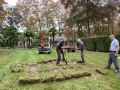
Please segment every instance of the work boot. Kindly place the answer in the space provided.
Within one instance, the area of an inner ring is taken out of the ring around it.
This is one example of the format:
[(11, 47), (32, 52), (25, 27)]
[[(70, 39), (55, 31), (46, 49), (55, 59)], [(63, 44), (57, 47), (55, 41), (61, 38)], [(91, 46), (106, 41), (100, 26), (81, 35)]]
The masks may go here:
[(66, 64), (67, 65), (68, 64), (65, 58), (63, 60)]
[(77, 63), (85, 64), (85, 62), (83, 61), (78, 61)]
[(119, 73), (120, 71), (120, 70), (115, 70), (115, 73)]
[(68, 64), (67, 61), (65, 61), (66, 65)]

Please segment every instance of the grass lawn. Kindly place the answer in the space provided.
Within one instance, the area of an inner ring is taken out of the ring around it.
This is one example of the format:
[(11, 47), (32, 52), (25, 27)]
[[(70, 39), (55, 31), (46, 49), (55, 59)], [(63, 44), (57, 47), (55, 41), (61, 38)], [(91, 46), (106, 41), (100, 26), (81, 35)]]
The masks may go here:
[[(38, 62), (43, 60), (47, 60), (54, 59), (56, 58), (56, 54), (54, 50), (53, 51), (51, 55), (47, 54), (43, 55), (44, 54), (40, 55), (38, 54), (37, 49), (4, 49), (0, 49), (0, 90), (120, 90), (120, 75), (116, 75), (112, 70), (108, 71), (108, 73), (106, 76), (102, 76), (102, 75), (98, 78), (97, 78), (94, 76), (86, 78), (82, 78), (78, 79), (69, 80), (61, 82), (56, 82), (44, 84), (38, 83), (40, 84), (26, 85), (19, 85), (18, 82), (19, 73), (11, 73), (9, 69), (9, 68), (11, 64), (22, 63)], [(94, 52), (90, 52), (86, 51), (85, 60), (86, 58), (87, 64), (99, 66), (99, 67), (104, 68), (107, 62), (108, 57), (108, 53)], [(67, 60), (79, 60), (79, 56), (80, 57), (79, 53), (66, 53), (66, 56)]]

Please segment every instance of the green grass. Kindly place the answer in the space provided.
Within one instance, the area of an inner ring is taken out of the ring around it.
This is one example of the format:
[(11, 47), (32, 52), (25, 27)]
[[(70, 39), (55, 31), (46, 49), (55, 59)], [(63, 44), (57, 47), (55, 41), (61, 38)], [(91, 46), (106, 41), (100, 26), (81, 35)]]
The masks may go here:
[[(37, 49), (4, 49), (0, 49), (0, 90), (120, 90), (120, 77), (117, 76), (112, 70), (108, 71), (108, 75), (104, 76), (101, 75), (100, 78), (95, 78), (97, 77), (93, 76), (89, 78), (85, 78), (69, 80), (62, 82), (56, 82), (44, 84), (38, 83), (40, 84), (26, 85), (19, 85), (18, 83), (19, 73), (12, 73), (9, 71), (9, 67), (11, 64), (22, 63), (38, 62), (43, 60), (47, 60), (54, 59), (56, 58), (56, 54), (54, 50), (53, 51), (51, 55), (45, 54), (44, 56), (43, 54), (41, 55), (38, 54)], [(108, 53), (92, 52), (90, 52), (86, 51), (85, 60), (86, 58), (87, 64), (93, 65), (97, 65), (95, 66), (98, 67), (104, 68), (107, 63), (108, 57)], [(79, 60), (80, 58), (79, 59), (80, 54), (78, 53), (66, 53), (66, 56), (67, 60)]]

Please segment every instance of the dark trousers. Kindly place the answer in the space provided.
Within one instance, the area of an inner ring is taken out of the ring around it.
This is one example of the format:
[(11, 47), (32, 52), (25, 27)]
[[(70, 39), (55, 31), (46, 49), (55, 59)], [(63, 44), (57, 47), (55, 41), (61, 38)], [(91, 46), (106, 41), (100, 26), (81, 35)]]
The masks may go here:
[(57, 60), (56, 64), (60, 64), (61, 58), (62, 60), (62, 55), (60, 50), (56, 50), (57, 52)]
[(61, 59), (62, 60), (67, 64), (67, 60), (66, 62), (63, 50), (57, 49), (56, 48), (57, 54), (57, 60), (56, 64), (60, 64)]
[(85, 63), (84, 56), (84, 50), (81, 50), (81, 60), (84, 64)]
[(117, 57), (115, 53), (116, 52), (110, 52), (109, 57), (108, 64), (108, 68), (111, 68), (112, 62), (114, 65), (116, 70), (119, 70), (119, 66), (117, 61)]

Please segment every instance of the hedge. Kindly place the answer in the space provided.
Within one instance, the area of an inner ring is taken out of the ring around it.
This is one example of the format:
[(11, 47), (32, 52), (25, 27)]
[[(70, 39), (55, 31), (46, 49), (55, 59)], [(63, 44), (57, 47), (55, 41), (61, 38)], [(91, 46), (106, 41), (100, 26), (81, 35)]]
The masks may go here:
[[(110, 44), (111, 40), (107, 37), (99, 37), (97, 38), (91, 38), (83, 39), (83, 40), (85, 44), (86, 49), (90, 51), (94, 51), (105, 52), (109, 51)], [(120, 36), (119, 39), (120, 41)]]

